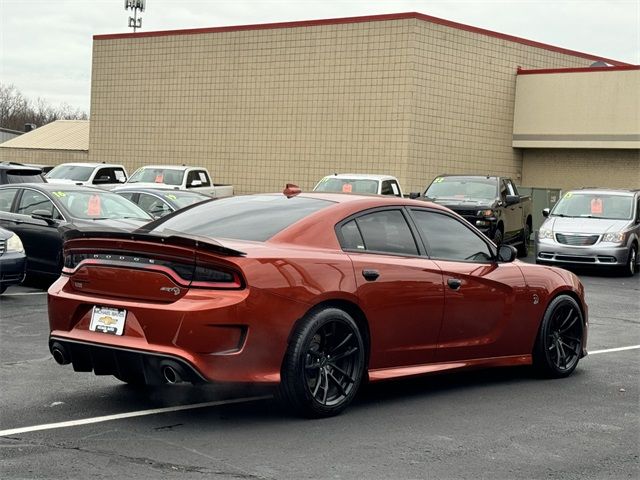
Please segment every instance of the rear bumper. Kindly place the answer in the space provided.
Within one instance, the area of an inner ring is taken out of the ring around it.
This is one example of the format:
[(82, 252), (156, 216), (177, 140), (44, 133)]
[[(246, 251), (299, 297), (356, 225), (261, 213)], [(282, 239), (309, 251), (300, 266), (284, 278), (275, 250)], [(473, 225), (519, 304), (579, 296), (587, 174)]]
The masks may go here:
[(5, 253), (0, 256), (0, 286), (8, 286), (21, 283), (25, 279), (26, 265), (26, 256), (22, 253), (16, 253), (12, 252), (10, 253)]
[(628, 260), (629, 250), (627, 246), (620, 246), (596, 244), (592, 246), (572, 246), (563, 244), (550, 240), (537, 240), (536, 247), (536, 260), (538, 263), (559, 264), (587, 265), (600, 266), (625, 266)]
[[(129, 362), (136, 367), (133, 374), (156, 383), (163, 360), (175, 360), (192, 374), (187, 381), (255, 383), (276, 383), (280, 381), (280, 370), (290, 330), (295, 321), (303, 315), (308, 306), (256, 289), (225, 291), (201, 289), (191, 289), (183, 296), (169, 303), (130, 300), (114, 297), (94, 296), (75, 291), (69, 286), (70, 278), (62, 275), (49, 289), (48, 305), (50, 329), (50, 343), (59, 342), (70, 349), (71, 362), (77, 371), (93, 371), (97, 374), (120, 375), (123, 365)], [(123, 335), (113, 335), (89, 330), (94, 305), (127, 310)]]
[(62, 352), (64, 363), (71, 363), (75, 372), (93, 372), (97, 375), (112, 375), (124, 381), (135, 384), (157, 385), (167, 383), (162, 370), (168, 367), (180, 372), (180, 380), (195, 383), (203, 383), (207, 381), (194, 366), (179, 357), (117, 347), (75, 341), (51, 336), (49, 340), (49, 348), (52, 355), (55, 348)]

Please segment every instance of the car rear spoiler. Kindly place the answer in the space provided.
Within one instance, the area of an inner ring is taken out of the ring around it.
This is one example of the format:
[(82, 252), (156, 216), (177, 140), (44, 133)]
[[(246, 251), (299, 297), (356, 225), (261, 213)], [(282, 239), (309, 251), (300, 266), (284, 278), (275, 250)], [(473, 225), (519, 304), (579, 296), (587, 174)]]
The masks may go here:
[(98, 238), (142, 241), (180, 246), (211, 251), (211, 252), (228, 256), (246, 256), (245, 252), (226, 247), (217, 240), (194, 235), (182, 234), (176, 232), (168, 235), (161, 235), (138, 231), (128, 232), (120, 230), (113, 230), (103, 229), (99, 230), (70, 228), (61, 227), (64, 242), (76, 239), (87, 239)]

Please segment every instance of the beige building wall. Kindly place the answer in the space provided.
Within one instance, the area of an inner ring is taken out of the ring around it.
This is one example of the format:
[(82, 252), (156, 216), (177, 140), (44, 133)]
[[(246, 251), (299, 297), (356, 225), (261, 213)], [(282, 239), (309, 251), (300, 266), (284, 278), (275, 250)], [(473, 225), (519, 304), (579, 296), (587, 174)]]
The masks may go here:
[(640, 69), (628, 70), (547, 73), (518, 75), (517, 79), (513, 142), (513, 147), (536, 148), (627, 148), (640, 149)]
[(640, 150), (636, 149), (623, 150), (619, 149), (525, 149), (523, 153), (523, 175), (522, 184), (527, 187), (558, 188), (565, 190), (586, 187), (599, 187), (640, 189)]
[(491, 173), (521, 177), (522, 154), (511, 147), (516, 74), (517, 67), (534, 68), (589, 66), (591, 60), (412, 18), (403, 19), (341, 24), (174, 35), (95, 39), (93, 49), (90, 160), (123, 163), (131, 170), (145, 164), (194, 164), (207, 166), (218, 183), (233, 183), (238, 193), (280, 191), (286, 182), (296, 183), (306, 190), (327, 173), (354, 171), (397, 175), (406, 191), (419, 190), (436, 175), (445, 172)]
[(46, 165), (56, 165), (69, 162), (89, 162), (88, 151), (49, 149), (15, 148), (0, 148), (0, 161), (6, 161), (24, 163)]

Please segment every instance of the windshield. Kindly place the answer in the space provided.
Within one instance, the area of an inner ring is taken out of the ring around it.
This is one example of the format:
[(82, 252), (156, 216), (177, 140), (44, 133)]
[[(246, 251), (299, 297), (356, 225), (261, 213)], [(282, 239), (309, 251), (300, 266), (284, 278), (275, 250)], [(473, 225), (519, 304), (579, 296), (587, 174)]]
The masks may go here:
[(553, 216), (573, 217), (596, 218), (623, 220), (631, 219), (632, 215), (633, 200), (633, 196), (607, 194), (605, 193), (590, 193), (568, 192), (563, 197), (555, 206), (551, 212)]
[(325, 177), (317, 184), (313, 191), (320, 192), (348, 193), (378, 194), (378, 181), (365, 179), (354, 179), (335, 177)]
[(152, 220), (150, 216), (136, 205), (117, 194), (108, 192), (102, 192), (98, 191), (94, 192), (84, 191), (62, 190), (52, 192), (52, 194), (74, 218), (90, 220), (107, 219), (135, 219)]
[(170, 193), (166, 193), (162, 194), (163, 197), (177, 205), (180, 209), (206, 200), (210, 200), (211, 197), (193, 192), (178, 191), (174, 191)]
[(425, 192), (425, 196), (434, 199), (467, 199), (490, 200), (496, 199), (498, 195), (497, 186), (497, 182), (495, 178), (455, 177), (437, 177)]
[(179, 232), (207, 237), (260, 241), (265, 241), (292, 224), (313, 213), (334, 203), (326, 200), (298, 197), (288, 198), (283, 195), (252, 195), (225, 198), (211, 202), (207, 202), (171, 216), (158, 220), (151, 232)]
[(54, 179), (66, 179), (76, 181), (88, 181), (95, 167), (72, 165), (63, 165), (65, 164), (54, 167), (46, 176), (47, 178)]
[(145, 183), (161, 183), (169, 185), (181, 185), (183, 180), (184, 172), (183, 170), (164, 168), (156, 168), (144, 167), (139, 169), (132, 175), (128, 181), (128, 183), (136, 183), (140, 182)]

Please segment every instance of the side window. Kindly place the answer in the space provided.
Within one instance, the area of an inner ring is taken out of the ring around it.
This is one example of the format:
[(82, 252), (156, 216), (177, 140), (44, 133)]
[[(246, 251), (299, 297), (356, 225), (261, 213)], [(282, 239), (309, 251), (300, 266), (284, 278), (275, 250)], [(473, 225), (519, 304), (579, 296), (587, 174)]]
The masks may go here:
[(356, 250), (365, 250), (364, 242), (361, 235), (355, 220), (351, 220), (342, 226), (340, 230), (341, 238), (341, 245), (343, 249)]
[(636, 209), (636, 221), (639, 221), (640, 223), (640, 197), (637, 202)]
[(356, 221), (363, 238), (365, 249), (371, 251), (405, 255), (418, 255), (418, 249), (410, 229), (401, 211), (399, 210), (384, 210), (359, 216)]
[(396, 196), (400, 197), (401, 196), (400, 191), (400, 189), (396, 181), (395, 180), (391, 180), (393, 181), (390, 181), (390, 185), (392, 192), (393, 195)]
[(141, 208), (150, 214), (156, 217), (160, 217), (166, 215), (172, 211), (170, 207), (162, 200), (154, 196), (144, 193), (140, 193), (138, 204)]
[(507, 191), (507, 195), (516, 195), (516, 191), (514, 186), (512, 182), (510, 180), (506, 180), (505, 182)]
[(46, 211), (48, 215), (56, 219), (60, 218), (57, 211), (51, 201), (41, 193), (32, 190), (24, 189), (18, 205), (17, 213), (30, 216), (36, 211)]
[(126, 199), (135, 203), (133, 199), (135, 193), (131, 192), (125, 192), (121, 193), (117, 193), (121, 196)]
[(115, 178), (115, 182), (119, 183), (123, 183), (126, 182), (127, 177), (125, 171), (121, 168), (115, 168), (114, 167), (113, 172)]
[(114, 173), (112, 168), (100, 168), (97, 172), (94, 178), (93, 183), (115, 183)]
[(384, 195), (393, 195), (393, 193), (391, 187), (391, 182), (387, 180), (388, 181), (383, 181), (381, 187), (381, 194)]
[(501, 184), (500, 195), (503, 200), (505, 199), (505, 198), (509, 193), (507, 189), (506, 182), (503, 180), (502, 179), (500, 186)]
[(16, 194), (18, 190), (17, 188), (10, 188), (8, 189), (4, 189), (0, 190), (0, 211), (6, 212), (10, 212)]
[(469, 228), (458, 220), (443, 214), (421, 210), (411, 210), (420, 231), (427, 241), (429, 248), (429, 254), (432, 258), (457, 261), (464, 261), (487, 262), (492, 260), (492, 254), (488, 244)]

